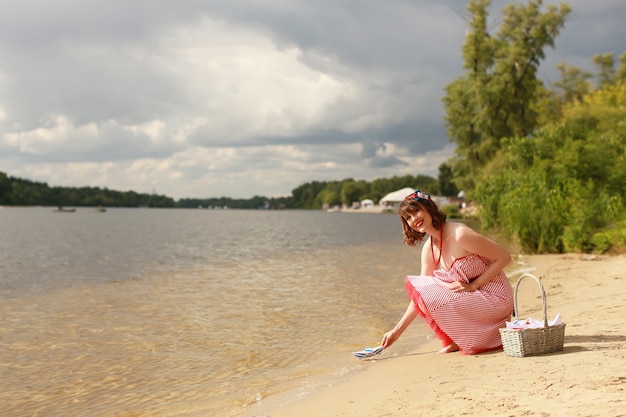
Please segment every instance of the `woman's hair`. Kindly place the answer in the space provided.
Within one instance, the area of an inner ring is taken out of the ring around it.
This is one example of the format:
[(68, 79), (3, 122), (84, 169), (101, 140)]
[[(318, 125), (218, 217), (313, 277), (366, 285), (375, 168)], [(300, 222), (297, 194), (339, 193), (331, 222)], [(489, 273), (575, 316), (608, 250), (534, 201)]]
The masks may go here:
[(406, 215), (411, 215), (415, 213), (420, 209), (426, 210), (431, 215), (433, 227), (438, 230), (442, 227), (446, 220), (447, 216), (444, 212), (440, 211), (437, 205), (427, 194), (419, 193), (420, 197), (422, 195), (429, 197), (427, 198), (416, 197), (418, 192), (409, 196), (399, 205), (399, 214), (402, 225), (402, 231), (404, 238), (404, 243), (411, 246), (415, 246), (423, 240), (426, 234), (416, 231), (410, 227), (405, 218)]

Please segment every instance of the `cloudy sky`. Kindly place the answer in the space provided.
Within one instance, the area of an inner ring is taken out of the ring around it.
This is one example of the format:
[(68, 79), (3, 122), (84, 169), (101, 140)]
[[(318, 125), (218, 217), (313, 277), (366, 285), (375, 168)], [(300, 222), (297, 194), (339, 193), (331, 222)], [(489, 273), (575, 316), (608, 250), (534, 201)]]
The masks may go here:
[[(44, 182), (52, 186), (97, 186), (117, 190), (164, 194), (174, 198), (286, 196), (301, 183), (349, 178), (370, 180), (404, 174), (437, 176), (439, 165), (454, 153), (443, 126), (443, 87), (461, 74), (461, 48), (466, 28), (463, 17), (466, 1), (455, 0), (53, 0), (2, 1), (0, 8), (0, 170), (11, 176)], [(542, 67), (542, 79), (553, 82), (559, 61), (589, 69), (592, 54), (626, 51), (626, 2), (622, 0), (570, 0), (573, 12)], [(492, 1), (491, 18), (495, 22), (508, 1)]]

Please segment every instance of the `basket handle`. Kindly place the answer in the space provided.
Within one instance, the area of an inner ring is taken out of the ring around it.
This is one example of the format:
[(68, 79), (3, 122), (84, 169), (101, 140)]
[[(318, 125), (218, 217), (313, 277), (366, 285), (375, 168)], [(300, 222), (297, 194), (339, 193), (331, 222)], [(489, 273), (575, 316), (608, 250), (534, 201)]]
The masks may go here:
[(542, 296), (543, 312), (544, 324), (544, 328), (548, 328), (547, 310), (546, 299), (546, 295), (544, 287), (539, 278), (532, 274), (528, 273), (525, 273), (519, 277), (515, 285), (514, 296), (514, 305), (515, 319), (519, 320), (518, 314), (519, 314), (517, 298), (518, 288), (521, 282), (525, 278), (532, 278), (537, 283), (540, 288)]

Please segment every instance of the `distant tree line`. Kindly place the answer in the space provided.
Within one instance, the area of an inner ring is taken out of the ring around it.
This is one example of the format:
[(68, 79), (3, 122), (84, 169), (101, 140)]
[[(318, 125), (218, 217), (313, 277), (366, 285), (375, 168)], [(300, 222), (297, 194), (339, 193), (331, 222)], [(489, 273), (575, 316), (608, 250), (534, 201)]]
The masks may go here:
[(93, 206), (138, 207), (142, 206), (153, 207), (176, 207), (173, 199), (167, 196), (152, 194), (142, 194), (131, 191), (126, 192), (110, 190), (106, 188), (92, 187), (60, 187), (56, 186), (50, 187), (47, 183), (12, 177), (0, 171), (0, 205), (11, 206), (31, 206), (35, 205), (50, 206)]
[(378, 203), (382, 197), (391, 192), (406, 187), (420, 187), (434, 194), (439, 193), (439, 186), (437, 180), (431, 177), (423, 175), (412, 176), (407, 174), (406, 176), (395, 176), (391, 178), (377, 179), (371, 182), (349, 178), (341, 181), (333, 181), (325, 182), (315, 181), (301, 185), (292, 191), (293, 208), (321, 209), (325, 206), (349, 206), (354, 202), (359, 202), (366, 199), (371, 199), (374, 203)]
[[(432, 177), (421, 175), (414, 176), (408, 175), (376, 180), (369, 182), (363, 180), (345, 179), (340, 181), (318, 182), (306, 183), (295, 188), (290, 196), (282, 197), (273, 197), (255, 196), (249, 199), (236, 199), (228, 197), (210, 198), (184, 198), (177, 201), (170, 197), (153, 194), (140, 194), (133, 191), (117, 191), (96, 187), (51, 187), (46, 183), (12, 177), (0, 171), (0, 205), (11, 206), (35, 206), (94, 207), (98, 206), (115, 207), (191, 208), (234, 209), (320, 209), (327, 205), (350, 205), (356, 201), (371, 199), (376, 203), (388, 193), (404, 187), (420, 187), (433, 194), (439, 193), (442, 188), (440, 182)], [(454, 188), (447, 188), (455, 194)]]
[(181, 199), (176, 203), (176, 207), (183, 208), (205, 208), (220, 209), (224, 208), (243, 209), (285, 209), (292, 208), (292, 201), (291, 197), (274, 197), (254, 196), (249, 199), (236, 199), (228, 197), (210, 198), (185, 198)]
[(218, 208), (253, 209), (321, 209), (327, 206), (350, 206), (355, 202), (360, 202), (366, 199), (370, 199), (377, 204), (381, 198), (389, 193), (405, 187), (415, 188), (419, 187), (434, 195), (456, 196), (459, 190), (452, 181), (452, 172), (449, 166), (442, 164), (439, 169), (439, 175), (438, 179), (425, 175), (409, 175), (378, 179), (372, 181), (358, 180), (350, 178), (334, 181), (314, 181), (303, 184), (293, 189), (290, 196), (282, 197), (273, 197), (255, 196), (249, 199), (235, 199), (227, 197), (213, 198), (184, 198), (175, 203), (175, 207), (190, 208)]

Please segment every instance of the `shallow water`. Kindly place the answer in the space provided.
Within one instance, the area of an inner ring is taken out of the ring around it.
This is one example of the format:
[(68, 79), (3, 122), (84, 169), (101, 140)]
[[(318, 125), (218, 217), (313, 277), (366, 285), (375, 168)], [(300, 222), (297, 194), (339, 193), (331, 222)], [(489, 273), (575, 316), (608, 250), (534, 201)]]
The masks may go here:
[[(0, 208), (0, 402), (3, 416), (240, 416), (251, 403), (289, 391), (304, 395), (327, 379), (343, 378), (364, 366), (349, 353), (378, 343), (383, 332), (394, 325), (408, 303), (403, 288), (404, 276), (419, 270), (417, 249), (403, 246), (397, 216), (388, 214), (351, 214), (314, 211), (284, 211), (109, 209), (104, 213), (79, 208), (76, 213), (54, 213), (51, 208)], [(393, 345), (396, 353), (412, 349), (421, 336)]]

